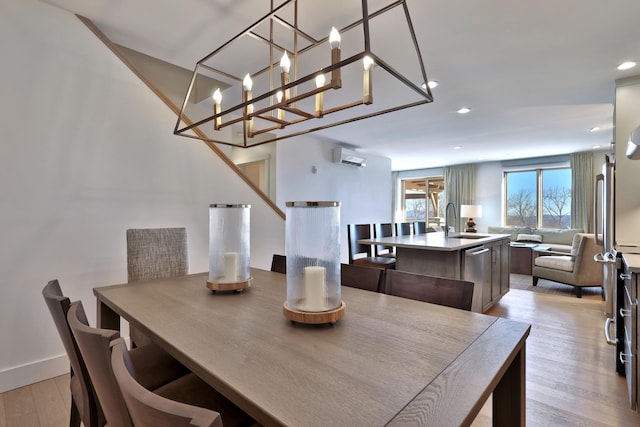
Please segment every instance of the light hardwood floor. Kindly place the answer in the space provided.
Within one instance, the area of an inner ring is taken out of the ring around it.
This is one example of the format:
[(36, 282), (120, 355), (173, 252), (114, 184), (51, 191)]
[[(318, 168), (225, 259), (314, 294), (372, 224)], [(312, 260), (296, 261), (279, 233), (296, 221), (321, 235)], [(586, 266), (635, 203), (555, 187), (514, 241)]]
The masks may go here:
[[(603, 333), (602, 301), (597, 294), (587, 294), (580, 300), (571, 295), (569, 289), (566, 295), (512, 289), (488, 314), (530, 323), (532, 327), (527, 343), (527, 402), (527, 426), (535, 427), (566, 426), (609, 426), (624, 427), (640, 426), (640, 415), (628, 408), (625, 380), (614, 372), (614, 350), (604, 342)], [(0, 394), (0, 427), (58, 427), (67, 426), (70, 401), (68, 375), (59, 377)], [(489, 401), (474, 423), (474, 427), (491, 426), (491, 410)], [(523, 280), (521, 276), (511, 280)]]

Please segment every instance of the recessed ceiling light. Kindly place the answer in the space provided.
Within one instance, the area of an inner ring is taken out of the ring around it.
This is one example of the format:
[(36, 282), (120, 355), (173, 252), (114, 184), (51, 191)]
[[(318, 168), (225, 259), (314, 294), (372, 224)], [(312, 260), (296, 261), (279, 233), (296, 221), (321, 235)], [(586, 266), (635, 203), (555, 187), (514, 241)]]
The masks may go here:
[(426, 84), (424, 83), (420, 86), (424, 89), (426, 89), (427, 85), (428, 85), (431, 90), (439, 85), (439, 82), (437, 81), (430, 81)]
[(600, 130), (600, 128), (596, 126), (597, 127), (593, 127), (588, 130), (591, 132), (595, 132)]
[(455, 146), (453, 147), (452, 148), (452, 149), (457, 150), (463, 149), (462, 148), (462, 146)]
[(462, 114), (466, 114), (470, 112), (471, 110), (472, 109), (467, 107), (463, 107), (458, 110), (457, 109), (457, 113)]
[(621, 64), (616, 68), (619, 70), (627, 70), (632, 68), (636, 66), (636, 63), (632, 61), (628, 61)]
[(601, 147), (600, 145), (595, 145), (591, 148), (596, 149), (597, 149)]

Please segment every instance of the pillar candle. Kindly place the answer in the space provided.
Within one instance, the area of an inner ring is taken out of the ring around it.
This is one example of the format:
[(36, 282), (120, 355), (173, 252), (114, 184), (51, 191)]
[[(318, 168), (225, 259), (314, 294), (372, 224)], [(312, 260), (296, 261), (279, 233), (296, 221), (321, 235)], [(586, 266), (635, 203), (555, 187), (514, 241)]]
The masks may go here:
[(325, 268), (320, 266), (310, 266), (304, 268), (305, 309), (309, 311), (323, 311), (326, 309), (325, 302)]
[(228, 283), (234, 283), (238, 281), (238, 253), (233, 252), (224, 253), (224, 278), (223, 282)]

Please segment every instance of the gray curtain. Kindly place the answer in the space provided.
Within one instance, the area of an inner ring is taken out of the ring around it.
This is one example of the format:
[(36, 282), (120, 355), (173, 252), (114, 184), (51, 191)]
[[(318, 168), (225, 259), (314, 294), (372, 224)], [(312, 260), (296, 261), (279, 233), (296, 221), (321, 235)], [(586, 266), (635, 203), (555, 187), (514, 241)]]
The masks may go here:
[(402, 222), (401, 218), (398, 218), (398, 212), (402, 212), (403, 208), (401, 200), (401, 188), (398, 188), (402, 185), (399, 180), (399, 171), (392, 171), (391, 177), (392, 183), (392, 216), (391, 220), (393, 223)]
[(593, 232), (593, 188), (594, 184), (593, 165), (593, 152), (572, 153), (570, 160), (570, 164), (572, 172), (571, 220), (572, 228), (581, 228), (586, 232)]
[(445, 200), (446, 204), (453, 203), (456, 209), (456, 219), (454, 222), (452, 216), (450, 216), (450, 224), (454, 224), (456, 231), (462, 231), (464, 222), (460, 217), (460, 205), (465, 204), (475, 204), (476, 184), (476, 165), (472, 164), (464, 165), (449, 166), (444, 168), (445, 194)]

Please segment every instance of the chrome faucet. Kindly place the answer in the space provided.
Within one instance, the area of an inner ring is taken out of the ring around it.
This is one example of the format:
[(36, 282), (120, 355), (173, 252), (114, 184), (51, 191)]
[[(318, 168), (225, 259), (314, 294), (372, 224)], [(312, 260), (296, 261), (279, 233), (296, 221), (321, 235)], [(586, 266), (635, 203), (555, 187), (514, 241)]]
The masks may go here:
[(445, 227), (444, 234), (445, 232), (445, 237), (447, 237), (449, 233), (449, 208), (451, 207), (453, 208), (454, 220), (458, 219), (457, 218), (457, 212), (454, 203), (450, 202), (446, 205), (445, 212)]

